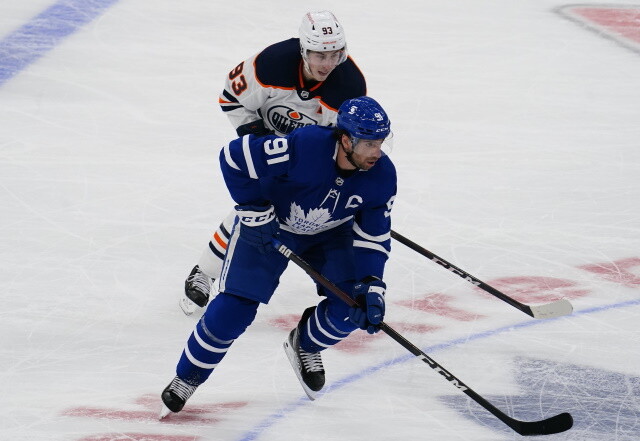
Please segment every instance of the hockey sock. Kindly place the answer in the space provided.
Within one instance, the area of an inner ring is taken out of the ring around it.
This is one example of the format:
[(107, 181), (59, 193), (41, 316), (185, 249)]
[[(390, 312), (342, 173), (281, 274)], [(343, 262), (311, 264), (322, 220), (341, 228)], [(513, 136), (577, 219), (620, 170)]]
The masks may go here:
[(177, 366), (176, 372), (179, 377), (191, 385), (198, 385), (206, 381), (217, 365), (221, 362), (230, 346), (246, 329), (251, 323), (255, 317), (259, 303), (255, 301), (224, 293), (220, 293), (212, 301), (189, 338)]
[(332, 303), (338, 301), (325, 298), (318, 305), (315, 310), (301, 327), (300, 338), (300, 344), (303, 349), (308, 352), (318, 352), (323, 350), (336, 344), (348, 336), (351, 331), (355, 329), (355, 326), (347, 320), (346, 322), (337, 315), (331, 313), (337, 309), (345, 314), (344, 308), (337, 308), (333, 307)]
[(228, 243), (233, 227), (235, 220), (235, 209), (223, 220), (214, 233), (208, 245), (203, 251), (198, 263), (202, 272), (214, 279), (218, 279), (220, 275), (223, 261)]

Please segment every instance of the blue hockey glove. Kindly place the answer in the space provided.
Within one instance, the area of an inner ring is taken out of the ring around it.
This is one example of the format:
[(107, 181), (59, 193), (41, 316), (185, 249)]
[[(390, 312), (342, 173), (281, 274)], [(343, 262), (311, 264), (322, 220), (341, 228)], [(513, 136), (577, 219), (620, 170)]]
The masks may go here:
[(238, 205), (235, 207), (239, 222), (240, 230), (239, 239), (257, 248), (260, 253), (265, 254), (271, 251), (275, 251), (271, 242), (279, 233), (279, 224), (272, 205), (265, 206), (249, 205)]
[(366, 330), (369, 334), (373, 334), (379, 331), (379, 325), (383, 320), (385, 312), (385, 300), (384, 296), (386, 288), (386, 284), (381, 280), (374, 276), (368, 276), (360, 282), (354, 285), (353, 296), (360, 307), (350, 307), (349, 314), (349, 319), (361, 329)]

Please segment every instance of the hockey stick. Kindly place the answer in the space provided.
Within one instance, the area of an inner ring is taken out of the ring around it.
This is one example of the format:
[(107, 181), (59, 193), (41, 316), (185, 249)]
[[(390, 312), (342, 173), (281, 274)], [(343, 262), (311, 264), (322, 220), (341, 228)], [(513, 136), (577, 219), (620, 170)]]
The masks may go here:
[(400, 234), (392, 230), (391, 237), (441, 266), (488, 293), (498, 298), (534, 318), (539, 319), (553, 318), (571, 314), (573, 310), (571, 303), (567, 300), (563, 299), (540, 305), (534, 306), (530, 306), (522, 303), (508, 296), (489, 285), (485, 283), (433, 253), (429, 251)]
[[(548, 435), (562, 432), (571, 428), (573, 424), (573, 417), (568, 413), (562, 413), (544, 420), (528, 422), (515, 419), (507, 415), (466, 385), (425, 353), (384, 322), (380, 323), (380, 329), (414, 355), (420, 359), (441, 375), (455, 387), (460, 390), (516, 432), (523, 436), (538, 435)], [(351, 307), (359, 305), (350, 296), (321, 274), (317, 272), (307, 263), (279, 241), (274, 240), (273, 244), (277, 251), (302, 269), (317, 282), (335, 294)]]

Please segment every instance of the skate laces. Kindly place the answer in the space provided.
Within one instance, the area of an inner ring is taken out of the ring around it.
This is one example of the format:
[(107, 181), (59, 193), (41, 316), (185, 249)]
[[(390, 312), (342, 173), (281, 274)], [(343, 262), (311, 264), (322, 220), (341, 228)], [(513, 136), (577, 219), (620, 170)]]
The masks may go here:
[(208, 295), (210, 293), (211, 285), (211, 279), (207, 275), (202, 272), (198, 268), (193, 274), (188, 277), (187, 282), (202, 292)]
[(194, 393), (198, 386), (194, 386), (186, 383), (177, 376), (172, 380), (172, 381), (169, 387), (169, 390), (174, 393), (178, 396), (185, 401)]
[(313, 353), (304, 351), (301, 347), (299, 353), (301, 359), (305, 368), (309, 372), (316, 372), (323, 371), (323, 366), (321, 356), (319, 352)]

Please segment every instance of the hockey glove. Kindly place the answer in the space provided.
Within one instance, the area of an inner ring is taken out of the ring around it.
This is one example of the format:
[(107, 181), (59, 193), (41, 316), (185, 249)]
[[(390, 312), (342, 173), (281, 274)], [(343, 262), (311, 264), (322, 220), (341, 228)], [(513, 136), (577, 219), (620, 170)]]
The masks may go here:
[(279, 223), (275, 215), (274, 208), (272, 205), (265, 206), (249, 205), (238, 205), (235, 207), (239, 222), (240, 230), (239, 239), (257, 248), (260, 253), (265, 254), (271, 251), (275, 251), (272, 244), (272, 240), (279, 234)]
[(264, 136), (274, 134), (274, 131), (267, 128), (264, 123), (264, 120), (258, 118), (258, 120), (250, 122), (240, 126), (236, 128), (237, 135), (240, 137), (249, 134), (253, 134), (257, 136)]
[(379, 331), (379, 324), (383, 321), (385, 310), (385, 300), (384, 296), (386, 288), (386, 284), (381, 280), (374, 276), (368, 276), (360, 282), (354, 285), (353, 296), (360, 307), (351, 307), (349, 311), (349, 319), (361, 329), (366, 330), (369, 334), (373, 334)]

